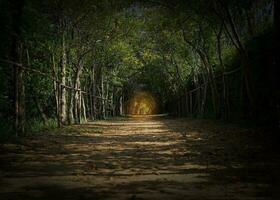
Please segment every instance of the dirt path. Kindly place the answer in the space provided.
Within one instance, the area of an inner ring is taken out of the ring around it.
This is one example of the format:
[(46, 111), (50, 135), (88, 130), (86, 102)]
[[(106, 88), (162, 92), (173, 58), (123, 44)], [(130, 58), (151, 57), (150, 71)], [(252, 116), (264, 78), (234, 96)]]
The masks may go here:
[(79, 126), (64, 129), (59, 133), (45, 134), (29, 137), (16, 143), (9, 143), (1, 146), (0, 169), (0, 199), (6, 200), (59, 199), (149, 199), (153, 200), (192, 199), (279, 199), (280, 195), (279, 188), (279, 163), (280, 159), (269, 139), (265, 140), (263, 134), (247, 129), (205, 120), (180, 120), (161, 118), (135, 118), (133, 119), (120, 119), (112, 121), (98, 121)]

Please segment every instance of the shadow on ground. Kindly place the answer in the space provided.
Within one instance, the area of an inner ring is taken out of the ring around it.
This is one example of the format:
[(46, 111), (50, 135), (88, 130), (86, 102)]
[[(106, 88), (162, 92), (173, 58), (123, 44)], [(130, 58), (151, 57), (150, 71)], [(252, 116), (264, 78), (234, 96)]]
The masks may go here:
[(279, 190), (279, 156), (275, 145), (278, 141), (265, 137), (266, 133), (236, 126), (208, 120), (200, 120), (157, 118), (128, 118), (108, 121), (97, 121), (61, 130), (57, 133), (46, 133), (1, 145), (0, 189), (0, 199), (139, 199), (278, 199), (280, 195)]

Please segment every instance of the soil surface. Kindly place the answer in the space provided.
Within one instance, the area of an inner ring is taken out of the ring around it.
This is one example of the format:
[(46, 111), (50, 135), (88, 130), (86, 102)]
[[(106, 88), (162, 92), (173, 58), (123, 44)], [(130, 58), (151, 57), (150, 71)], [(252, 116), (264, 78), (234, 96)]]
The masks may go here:
[(144, 199), (157, 200), (224, 199), (253, 199), (280, 199), (280, 156), (277, 152), (278, 138), (263, 131), (254, 130), (217, 121), (204, 120), (177, 119), (153, 117), (139, 118), (122, 118), (104, 121), (95, 121), (82, 125), (69, 127), (8, 142), (0, 146), (0, 200), (18, 200), (85, 199), (113, 199), (136, 200)]

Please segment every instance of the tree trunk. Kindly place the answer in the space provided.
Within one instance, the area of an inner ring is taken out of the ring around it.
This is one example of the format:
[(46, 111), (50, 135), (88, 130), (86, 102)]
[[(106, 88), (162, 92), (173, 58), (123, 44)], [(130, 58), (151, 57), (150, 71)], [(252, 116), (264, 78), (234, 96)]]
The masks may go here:
[(76, 111), (78, 111), (78, 115), (79, 125), (81, 123), (82, 117), (82, 95), (80, 83), (79, 84), (78, 99), (78, 105), (77, 103), (78, 108), (77, 106), (78, 110)]
[(115, 96), (115, 88), (114, 88), (112, 93), (111, 100), (111, 105), (112, 113), (112, 117), (115, 117), (116, 116), (115, 109), (115, 100), (114, 102)]
[(56, 71), (56, 64), (55, 60), (54, 53), (52, 53), (51, 61), (52, 65), (52, 75), (55, 80), (53, 80), (53, 88), (55, 100), (56, 110), (56, 115), (58, 127), (61, 127), (60, 112), (60, 107), (59, 109), (60, 101), (59, 103), (60, 98), (59, 96), (60, 92), (60, 88), (57, 86), (59, 85), (56, 80), (58, 80), (58, 77)]
[(106, 81), (106, 90), (105, 101), (104, 99), (105, 103), (105, 116), (108, 117), (109, 115), (108, 110), (109, 112), (110, 107), (110, 103), (109, 98), (110, 94), (109, 91), (109, 83), (110, 82)]
[(215, 116), (216, 118), (218, 115), (218, 109), (217, 96), (217, 92), (216, 81), (215, 81), (212, 68), (207, 58), (203, 52), (199, 50), (198, 49), (198, 54), (200, 57), (204, 66), (206, 72), (209, 78), (210, 82), (211, 93), (212, 101), (213, 108)]
[(189, 100), (187, 99), (189, 99), (188, 95), (189, 97), (188, 92), (186, 92), (185, 97), (186, 113), (187, 118), (188, 116), (190, 111), (189, 108)]
[(101, 94), (101, 105), (102, 119), (105, 119), (106, 117), (106, 109), (105, 100), (104, 93), (105, 95), (104, 86), (104, 79), (102, 71), (102, 68), (101, 70), (101, 92), (100, 90)]
[[(16, 65), (12, 63), (13, 79), (13, 84), (14, 84), (12, 97), (13, 101), (14, 113), (14, 130), (16, 135), (20, 135), (24, 134), (25, 129), (24, 124), (25, 126), (25, 95), (24, 88), (23, 73), (24, 73), (23, 69)], [(24, 2), (23, 0), (12, 0), (10, 1), (11, 25), (11, 32), (12, 30), (11, 38), (11, 48), (9, 58), (12, 62), (21, 63), (21, 56), (22, 46), (20, 40), (22, 21), (22, 14), (23, 10)]]
[(92, 103), (91, 101), (92, 105), (92, 119), (93, 121), (96, 117), (96, 86), (95, 82), (96, 84), (95, 79), (95, 71), (93, 68), (92, 75), (92, 87), (91, 91), (92, 97)]
[(237, 31), (236, 27), (229, 9), (228, 6), (222, 4), (222, 6), (224, 6), (227, 18), (235, 41), (238, 46), (238, 50), (240, 54), (241, 58), (241, 59), (243, 62), (243, 69), (245, 86), (250, 104), (253, 109), (254, 110), (256, 106), (255, 103), (255, 90), (252, 82), (251, 67), (247, 52), (241, 41), (240, 37)]
[(81, 106), (80, 99), (80, 82), (79, 73), (77, 73), (76, 76), (75, 84), (74, 89), (74, 118), (75, 124), (80, 124), (81, 122), (81, 108), (80, 104)]
[(89, 116), (90, 120), (94, 120), (94, 116), (93, 105), (93, 96), (91, 90), (92, 92), (92, 82), (90, 79), (90, 84), (88, 88), (88, 91), (86, 91), (90, 94), (86, 97), (88, 97), (89, 114)]
[(222, 100), (224, 108), (224, 112), (223, 114), (225, 119), (228, 119), (230, 111), (229, 97), (228, 92), (227, 82), (225, 74), (225, 65), (224, 65), (222, 57), (221, 42), (222, 31), (223, 25), (221, 25), (219, 32), (217, 35), (217, 48), (219, 61), (222, 69), (222, 81), (223, 93)]
[(206, 115), (205, 114), (205, 109), (207, 97), (207, 84), (205, 84), (203, 88), (203, 95), (202, 106), (201, 104), (202, 110), (201, 109), (202, 112), (202, 116)]
[(67, 120), (66, 113), (66, 88), (64, 87), (66, 83), (66, 73), (67, 57), (66, 52), (65, 37), (65, 33), (63, 30), (62, 39), (62, 56), (61, 71), (60, 76), (61, 80), (60, 97), (60, 116), (61, 122), (64, 126), (65, 125)]
[(82, 73), (83, 68), (83, 64), (81, 62), (77, 64), (76, 75), (75, 73), (74, 88), (74, 120), (76, 124), (80, 124), (81, 122), (82, 109), (81, 94), (81, 88), (80, 77)]
[(121, 91), (121, 95), (119, 99), (119, 113), (121, 117), (124, 113), (123, 112), (123, 96)]
[[(25, 130), (25, 89), (23, 75), (24, 72), (22, 68), (18, 67), (16, 67), (15, 72), (15, 98), (15, 109), (16, 121), (15, 119), (16, 125), (16, 135), (20, 135), (24, 134)], [(18, 52), (19, 50), (19, 60), (21, 64), (21, 62), (22, 46), (20, 46)]]
[(190, 113), (191, 115), (189, 116), (193, 117), (193, 99), (192, 95), (193, 97), (192, 92), (189, 94), (190, 98), (189, 96), (190, 102)]
[[(73, 111), (74, 107), (74, 98), (75, 90), (73, 89), (69, 89), (68, 94), (69, 94), (68, 97), (67, 113), (67, 115), (68, 124), (70, 124), (74, 123), (74, 115)], [(72, 87), (75, 88), (75, 87), (72, 82), (71, 78), (69, 76), (68, 80), (68, 84)]]
[(203, 82), (201, 86), (202, 87), (202, 91), (203, 95), (202, 94), (201, 108), (201, 112), (202, 116), (204, 116), (206, 103), (207, 97), (207, 87), (208, 89), (207, 85), (207, 81), (208, 81), (206, 76), (203, 72), (202, 74), (202, 78)]
[(82, 114), (84, 122), (87, 122), (87, 117), (86, 110), (87, 112), (86, 108), (85, 99), (85, 95), (82, 94), (81, 96), (82, 110)]

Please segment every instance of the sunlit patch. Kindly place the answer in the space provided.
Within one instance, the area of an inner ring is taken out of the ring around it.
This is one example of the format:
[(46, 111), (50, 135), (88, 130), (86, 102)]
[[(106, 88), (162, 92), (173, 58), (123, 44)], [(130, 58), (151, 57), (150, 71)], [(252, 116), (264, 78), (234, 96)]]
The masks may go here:
[(154, 97), (151, 93), (142, 91), (138, 91), (140, 92), (136, 92), (128, 102), (127, 105), (127, 114), (134, 115), (152, 115), (157, 113), (157, 105), (156, 101)]

